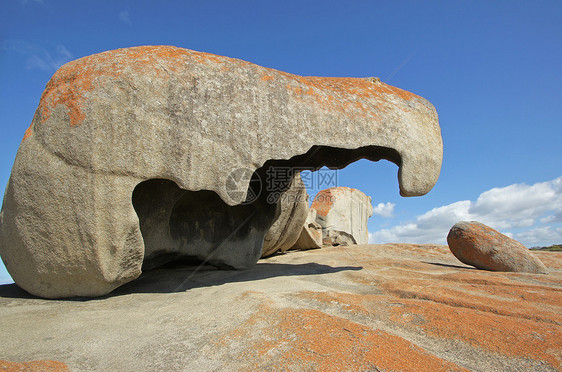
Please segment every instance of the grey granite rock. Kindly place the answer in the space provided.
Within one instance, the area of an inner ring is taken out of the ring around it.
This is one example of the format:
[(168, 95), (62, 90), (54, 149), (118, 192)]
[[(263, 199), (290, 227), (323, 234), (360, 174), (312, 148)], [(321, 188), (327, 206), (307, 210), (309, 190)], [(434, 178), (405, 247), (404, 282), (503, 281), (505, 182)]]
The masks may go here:
[[(400, 193), (405, 196), (425, 195), (438, 179), (442, 156), (442, 145), (436, 110), (426, 99), (372, 79), (301, 77), (230, 58), (168, 46), (146, 46), (109, 51), (75, 60), (61, 67), (49, 81), (29, 129), (19, 147), (5, 195), (0, 218), (0, 254), (13, 280), (28, 292), (43, 297), (100, 296), (141, 275), (141, 267), (172, 251), (220, 266), (246, 269), (259, 259), (265, 235), (276, 216), (277, 206), (258, 181), (266, 179), (270, 170), (303, 167), (318, 169), (322, 166), (341, 168), (361, 158), (377, 161), (385, 158), (397, 164)], [(283, 192), (287, 187), (280, 186), (275, 192)]]

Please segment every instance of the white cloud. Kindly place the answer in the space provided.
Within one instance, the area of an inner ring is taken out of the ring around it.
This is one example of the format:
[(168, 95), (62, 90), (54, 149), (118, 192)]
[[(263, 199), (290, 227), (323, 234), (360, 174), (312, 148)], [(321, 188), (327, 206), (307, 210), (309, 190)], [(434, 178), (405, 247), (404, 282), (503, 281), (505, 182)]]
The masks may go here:
[(27, 41), (10, 39), (4, 41), (2, 44), (1, 49), (15, 52), (22, 55), (26, 58), (25, 64), (28, 69), (37, 69), (48, 72), (53, 72), (59, 68), (59, 67), (73, 59), (73, 55), (65, 46), (60, 44), (56, 46), (54, 51), (50, 52), (44, 48), (25, 42)]
[(373, 214), (379, 215), (385, 218), (392, 218), (393, 216), (394, 209), (395, 205), (396, 204), (388, 202), (386, 203), (380, 203), (373, 208)]
[(128, 26), (132, 25), (131, 18), (130, 20), (130, 15), (128, 11), (124, 10), (124, 11), (119, 12), (119, 19), (124, 23), (130, 25)]
[[(391, 228), (379, 230), (371, 234), (370, 242), (375, 243), (394, 242), (417, 243), (439, 243), (444, 244), (449, 230), (456, 222), (463, 220), (476, 220), (517, 238), (525, 245), (538, 245), (562, 241), (562, 228), (553, 228), (549, 226), (541, 226), (549, 223), (560, 222), (562, 214), (562, 177), (549, 181), (531, 185), (523, 184), (514, 184), (506, 187), (496, 188), (483, 192), (475, 202), (468, 200), (456, 202), (448, 205), (435, 208), (418, 217), (415, 221), (406, 222)], [(526, 231), (515, 233), (509, 230), (527, 228)], [(538, 222), (540, 226), (535, 226)]]
[(545, 226), (543, 227), (539, 227), (517, 234), (516, 234), (515, 238), (520, 241), (525, 241), (528, 247), (540, 245), (544, 245), (545, 239), (548, 239), (549, 242), (555, 242), (559, 243), (562, 242), (562, 227), (554, 228), (550, 226)]

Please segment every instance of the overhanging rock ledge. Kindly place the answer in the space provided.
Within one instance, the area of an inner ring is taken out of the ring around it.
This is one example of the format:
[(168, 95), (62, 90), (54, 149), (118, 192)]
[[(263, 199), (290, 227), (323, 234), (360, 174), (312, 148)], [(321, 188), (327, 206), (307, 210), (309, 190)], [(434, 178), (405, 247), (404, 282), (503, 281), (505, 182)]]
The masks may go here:
[[(146, 46), (109, 51), (79, 59), (62, 66), (48, 83), (31, 124), (19, 148), (5, 194), (0, 219), (0, 254), (15, 283), (32, 294), (50, 298), (103, 295), (141, 275), (142, 264), (171, 252), (195, 257), (221, 267), (244, 268), (254, 264), (260, 257), (264, 236), (279, 211), (266, 189), (254, 190), (252, 181), (265, 178), (268, 167), (341, 168), (358, 159), (389, 160), (397, 164), (400, 191), (405, 197), (426, 194), (437, 181), (442, 161), (442, 143), (436, 110), (426, 99), (373, 79), (302, 77), (258, 66), (245, 61), (168, 46)], [(249, 170), (244, 177), (232, 177), (234, 171)], [(257, 196), (252, 203), (245, 203), (249, 194)]]

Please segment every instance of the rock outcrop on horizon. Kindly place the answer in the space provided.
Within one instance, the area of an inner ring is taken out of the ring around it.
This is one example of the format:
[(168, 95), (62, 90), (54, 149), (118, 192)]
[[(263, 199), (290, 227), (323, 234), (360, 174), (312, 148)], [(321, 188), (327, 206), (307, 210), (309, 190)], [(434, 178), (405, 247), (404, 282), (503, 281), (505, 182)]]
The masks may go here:
[(480, 269), (494, 271), (522, 272), (546, 274), (548, 273), (546, 266), (524, 246), (517, 241), (481, 223), (474, 221), (462, 221), (455, 224), (451, 229), (447, 237), (447, 241), (450, 249), (454, 256), (464, 263)]
[(168, 46), (145, 46), (108, 51), (64, 64), (47, 83), (32, 122), (19, 147), (5, 194), (0, 217), (0, 254), (13, 280), (28, 292), (41, 297), (101, 296), (138, 277), (142, 268), (186, 255), (219, 267), (249, 268), (260, 258), (265, 235), (276, 217), (277, 205), (271, 202), (271, 194), (285, 192), (289, 184), (276, 183), (278, 170), (340, 168), (362, 158), (374, 161), (385, 159), (399, 165), (398, 178), (401, 196), (425, 195), (437, 181), (442, 161), (442, 143), (437, 114), (431, 103), (421, 97), (371, 78), (299, 77), (236, 59)]
[(319, 191), (310, 207), (316, 211), (316, 222), (322, 226), (323, 232), (324, 244), (335, 245), (368, 244), (368, 235), (367, 222), (373, 211), (371, 201), (371, 197), (356, 189), (345, 187), (335, 187)]

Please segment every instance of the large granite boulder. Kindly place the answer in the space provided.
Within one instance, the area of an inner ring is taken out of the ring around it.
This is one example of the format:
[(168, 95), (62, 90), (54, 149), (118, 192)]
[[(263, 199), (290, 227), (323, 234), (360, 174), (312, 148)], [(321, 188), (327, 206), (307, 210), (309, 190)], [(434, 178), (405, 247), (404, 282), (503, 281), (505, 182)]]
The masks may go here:
[(308, 215), (309, 207), (308, 195), (303, 181), (298, 173), (294, 176), (290, 188), (281, 195), (278, 202), (279, 210), (279, 215), (274, 221), (272, 225), (265, 235), (262, 251), (262, 257), (267, 257), (279, 251), (284, 252), (293, 247), (299, 238)]
[(368, 219), (372, 214), (372, 209), (371, 198), (359, 190), (347, 187), (335, 187), (323, 190), (318, 193), (312, 203), (311, 208), (316, 210), (316, 221), (322, 226), (324, 233), (324, 244), (340, 245), (363, 244), (368, 244), (368, 234), (367, 223)]
[(0, 255), (15, 282), (30, 293), (43, 297), (100, 296), (139, 276), (143, 264), (174, 259), (175, 255), (190, 256), (220, 267), (248, 268), (260, 258), (265, 235), (278, 214), (277, 198), (270, 198), (287, 190), (287, 183), (263, 188), (263, 181), (276, 181), (275, 170), (341, 168), (362, 157), (374, 161), (385, 159), (399, 165), (398, 180), (403, 197), (427, 194), (438, 178), (442, 157), (442, 143), (436, 110), (427, 100), (374, 79), (302, 77), (258, 66), (245, 61), (168, 46), (145, 46), (110, 51), (78, 59), (61, 67), (48, 83), (31, 124), (19, 148), (5, 194), (0, 219)]
[(455, 224), (451, 229), (447, 237), (447, 241), (450, 249), (454, 256), (464, 263), (483, 270), (537, 273), (547, 274), (547, 267), (536, 257), (527, 248), (517, 241), (481, 223), (474, 221), (462, 221)]

